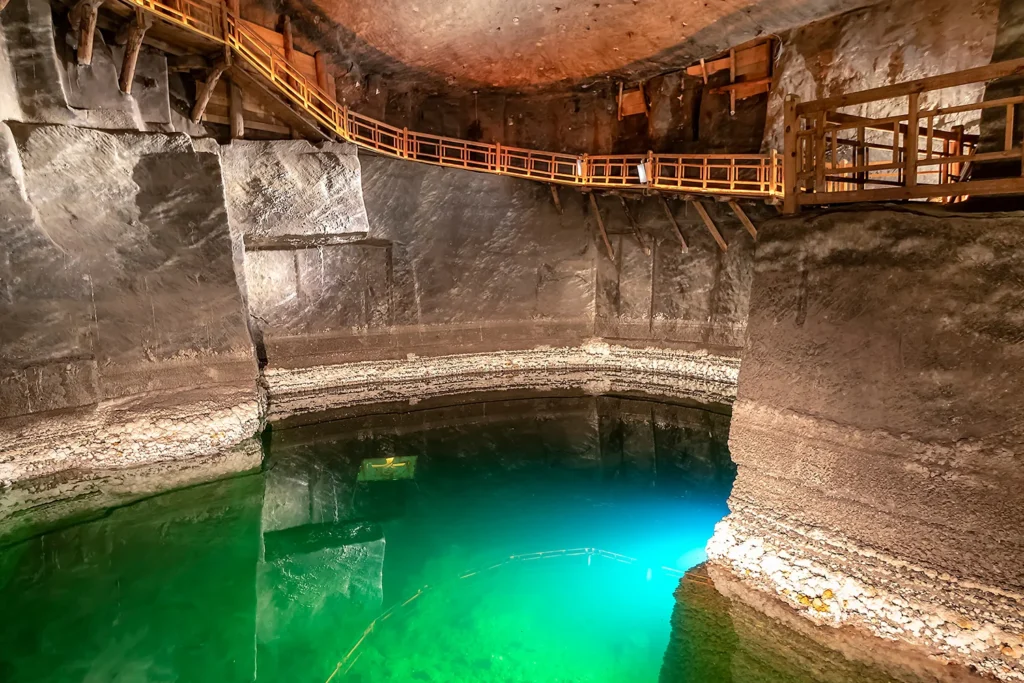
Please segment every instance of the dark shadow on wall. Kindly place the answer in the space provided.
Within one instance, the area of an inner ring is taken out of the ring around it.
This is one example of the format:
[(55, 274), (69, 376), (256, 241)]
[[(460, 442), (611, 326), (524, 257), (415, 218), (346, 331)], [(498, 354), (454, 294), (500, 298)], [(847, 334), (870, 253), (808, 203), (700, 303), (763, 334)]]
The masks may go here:
[[(996, 43), (992, 59), (993, 63), (1024, 57), (1024, 3), (1017, 0), (1001, 0), (996, 35)], [(1006, 116), (1003, 106), (983, 110), (980, 127), (980, 139), (977, 152), (981, 153), (1002, 150), (1005, 142)], [(963, 210), (983, 212), (992, 211), (1014, 211), (1024, 209), (1024, 197), (974, 197), (959, 207)], [(971, 179), (987, 179), (1020, 177), (1024, 171), (1020, 161), (986, 163), (973, 167)], [(1013, 76), (992, 81), (987, 85), (983, 100), (989, 101), (1018, 96), (1024, 93), (1024, 76)], [(1024, 107), (1016, 105), (1013, 137), (1015, 144), (1024, 144)]]

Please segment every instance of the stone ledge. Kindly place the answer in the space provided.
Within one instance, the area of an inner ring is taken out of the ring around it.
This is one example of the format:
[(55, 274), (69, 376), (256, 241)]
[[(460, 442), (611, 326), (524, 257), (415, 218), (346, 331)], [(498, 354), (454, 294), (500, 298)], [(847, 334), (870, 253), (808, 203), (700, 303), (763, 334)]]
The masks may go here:
[(253, 388), (208, 388), (191, 396), (179, 393), (151, 395), (141, 399), (102, 402), (84, 410), (38, 414), (29, 419), (10, 420), (0, 424), (0, 485), (45, 476), (72, 469), (82, 470), (129, 467), (145, 463), (182, 460), (211, 455), (233, 447), (258, 433), (263, 425), (264, 402)]
[(844, 537), (821, 529), (791, 526), (776, 513), (732, 499), (732, 513), (720, 523), (707, 547), (709, 562), (727, 570), (745, 584), (771, 594), (817, 624), (835, 627), (852, 625), (881, 638), (910, 644), (938, 661), (971, 666), (1000, 680), (1024, 681), (1024, 595), (940, 574), (857, 545)]
[(268, 368), (264, 371), (269, 393), (269, 421), (276, 421), (295, 416), (363, 404), (400, 401), (415, 403), (430, 397), (498, 390), (557, 390), (580, 389), (589, 394), (638, 391), (649, 395), (688, 399), (705, 403), (731, 403), (735, 398), (739, 361), (735, 358), (655, 348), (630, 348), (593, 340), (579, 346), (440, 356), (421, 358), (411, 354), (404, 360), (362, 362), (297, 369)]

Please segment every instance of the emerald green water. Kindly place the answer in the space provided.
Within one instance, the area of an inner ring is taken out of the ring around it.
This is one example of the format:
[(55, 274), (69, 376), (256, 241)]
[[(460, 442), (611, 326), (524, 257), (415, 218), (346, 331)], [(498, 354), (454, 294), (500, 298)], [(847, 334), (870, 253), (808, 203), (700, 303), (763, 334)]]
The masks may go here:
[[(735, 610), (711, 589), (693, 585), (677, 594), (681, 572), (701, 562), (714, 525), (724, 514), (734, 472), (725, 443), (728, 418), (692, 409), (605, 398), (521, 401), (350, 420), (276, 433), (270, 439), (263, 472), (169, 493), (110, 511), (101, 518), (0, 548), (0, 681), (227, 682), (231, 681), (392, 683), (449, 681), (563, 682), (820, 680), (804, 656), (755, 657), (765, 666), (734, 665), (743, 647)], [(361, 482), (356, 477), (364, 459), (416, 455), (415, 479)]]

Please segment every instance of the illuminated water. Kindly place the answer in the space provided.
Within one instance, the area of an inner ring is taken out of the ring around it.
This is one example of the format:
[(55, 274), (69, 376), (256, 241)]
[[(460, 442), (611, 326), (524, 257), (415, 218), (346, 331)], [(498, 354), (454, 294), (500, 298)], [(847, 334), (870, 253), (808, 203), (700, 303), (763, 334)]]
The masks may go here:
[[(676, 603), (680, 573), (704, 560), (703, 547), (723, 514), (734, 471), (725, 445), (727, 417), (692, 409), (609, 398), (518, 401), (349, 420), (274, 434), (264, 472), (166, 494), (111, 511), (105, 517), (0, 549), (0, 681), (232, 682), (241, 681), (400, 683), (417, 681), (620, 682), (819, 680), (805, 653), (767, 660), (768, 665), (736, 666), (738, 616), (712, 589), (692, 585)], [(417, 456), (415, 478), (395, 481), (356, 481), (363, 460)]]

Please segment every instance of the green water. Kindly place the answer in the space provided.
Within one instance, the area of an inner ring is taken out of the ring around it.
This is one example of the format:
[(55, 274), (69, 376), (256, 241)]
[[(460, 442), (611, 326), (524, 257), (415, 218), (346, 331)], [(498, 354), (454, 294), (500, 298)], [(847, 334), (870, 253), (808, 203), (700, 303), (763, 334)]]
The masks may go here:
[[(585, 682), (819, 680), (804, 645), (767, 657), (759, 634), (753, 666), (736, 664), (748, 652), (734, 607), (708, 588), (693, 585), (676, 595), (680, 573), (704, 560), (703, 548), (722, 515), (735, 471), (726, 449), (727, 417), (693, 409), (610, 399), (526, 400), (357, 419), (274, 433), (263, 472), (166, 494), (111, 511), (101, 518), (0, 548), (0, 681), (232, 682), (237, 681), (400, 683), (419, 681)], [(364, 459), (416, 456), (414, 480), (359, 482), (356, 478)]]

